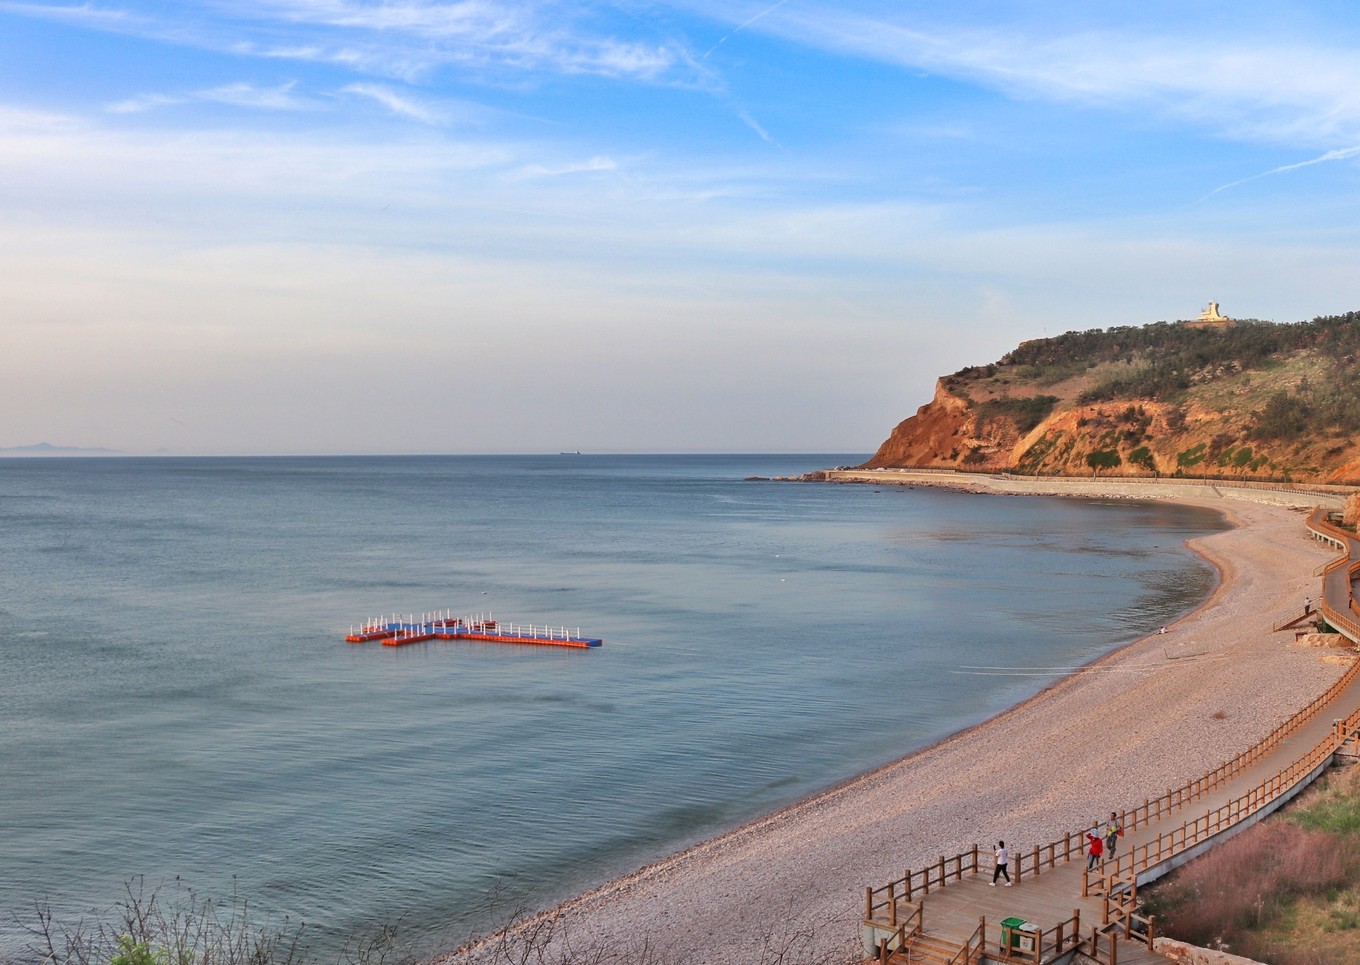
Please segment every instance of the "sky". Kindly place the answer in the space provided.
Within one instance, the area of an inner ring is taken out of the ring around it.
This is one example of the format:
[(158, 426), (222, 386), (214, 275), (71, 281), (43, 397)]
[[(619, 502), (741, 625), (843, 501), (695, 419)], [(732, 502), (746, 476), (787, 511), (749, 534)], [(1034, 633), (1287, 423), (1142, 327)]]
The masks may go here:
[(938, 376), (997, 359), (1022, 340), (1074, 330), (1192, 318), (1213, 299), (1229, 316), (1291, 322), (1360, 309), (1360, 4), (1345, 2), (1045, 2), (1041, 0), (538, 0), (90, 0), (78, 3), (0, 1), (0, 448), (48, 443), (140, 453), (869, 452), (930, 397)]

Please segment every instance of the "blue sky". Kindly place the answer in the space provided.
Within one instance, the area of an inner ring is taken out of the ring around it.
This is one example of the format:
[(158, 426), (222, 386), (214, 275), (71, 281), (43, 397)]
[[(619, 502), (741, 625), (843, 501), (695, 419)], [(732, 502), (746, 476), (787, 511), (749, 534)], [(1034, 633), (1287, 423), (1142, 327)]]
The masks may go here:
[(1360, 308), (1360, 10), (1351, 3), (1080, 3), (860, 0), (554, 2), (297, 0), (0, 2), (0, 447), (38, 443), (192, 453), (646, 451), (869, 451), (931, 395), (936, 376), (995, 359), (1023, 339), (1078, 329), (1192, 317), (1212, 298), (1231, 316), (1293, 321)]

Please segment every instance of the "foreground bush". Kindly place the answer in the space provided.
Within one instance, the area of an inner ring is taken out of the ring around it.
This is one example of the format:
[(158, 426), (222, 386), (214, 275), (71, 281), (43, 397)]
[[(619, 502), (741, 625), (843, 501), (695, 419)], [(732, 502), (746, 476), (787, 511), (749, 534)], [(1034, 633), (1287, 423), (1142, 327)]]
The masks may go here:
[[(285, 919), (281, 924), (256, 921), (244, 899), (216, 901), (198, 895), (178, 882), (165, 896), (155, 888), (148, 893), (141, 881), (131, 883), (107, 920), (60, 922), (46, 906), (38, 905), (35, 924), (26, 926), (32, 940), (22, 956), (7, 961), (0, 955), (0, 965), (324, 965), (414, 965), (421, 957), (397, 941), (397, 927), (386, 924), (349, 939), (331, 956), (317, 955), (304, 940), (304, 926)], [(565, 916), (552, 912), (530, 915), (516, 910), (498, 930), (458, 952), (433, 959), (432, 965), (702, 965), (686, 948), (657, 949), (646, 937), (631, 945), (609, 936), (572, 930)], [(797, 924), (792, 903), (788, 912), (754, 931), (751, 965), (848, 965), (859, 960), (853, 937), (839, 919), (815, 925)]]
[[(1352, 906), (1352, 886), (1360, 877), (1360, 797), (1354, 793), (1355, 775), (1350, 776), (1309, 796), (1303, 806), (1291, 809), (1286, 818), (1273, 818), (1246, 831), (1191, 862), (1145, 893), (1147, 910), (1157, 916), (1157, 932), (1204, 947), (1220, 948), (1260, 961), (1285, 965), (1319, 965), (1343, 961), (1338, 952), (1318, 950), (1332, 941), (1355, 946), (1354, 936), (1344, 934), (1360, 924), (1360, 916)], [(1313, 933), (1301, 943), (1290, 939), (1301, 924)], [(1327, 909), (1325, 916), (1312, 914), (1313, 906)]]
[[(281, 924), (254, 921), (247, 902), (234, 896), (225, 902), (202, 897), (178, 882), (171, 893), (163, 897), (157, 888), (148, 892), (141, 880), (126, 885), (125, 897), (116, 903), (110, 920), (64, 922), (57, 919), (46, 905), (38, 904), (35, 923), (26, 926), (32, 942), (15, 964), (68, 965), (317, 965), (304, 939), (304, 926), (285, 919)], [(414, 957), (399, 954), (394, 926), (386, 925), (348, 940), (335, 958), (346, 965), (409, 965)]]

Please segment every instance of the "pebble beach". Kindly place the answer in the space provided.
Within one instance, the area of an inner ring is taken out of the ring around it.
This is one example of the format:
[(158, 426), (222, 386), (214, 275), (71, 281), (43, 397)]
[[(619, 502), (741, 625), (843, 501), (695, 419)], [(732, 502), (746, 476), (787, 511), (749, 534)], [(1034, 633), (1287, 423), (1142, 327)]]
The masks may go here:
[[(837, 963), (861, 961), (858, 934), (865, 890), (947, 855), (1004, 837), (1015, 851), (1056, 839), (1113, 810), (1127, 808), (1203, 773), (1249, 746), (1332, 683), (1345, 665), (1317, 649), (1296, 646), (1294, 633), (1273, 631), (1319, 594), (1314, 570), (1333, 555), (1304, 528), (1308, 497), (1277, 492), (1089, 482), (1080, 487), (1006, 481), (1006, 492), (1170, 499), (1221, 511), (1233, 527), (1189, 543), (1221, 574), (1218, 587), (1204, 606), (1178, 622), (1058, 678), (1045, 691), (1004, 713), (914, 754), (601, 886), (440, 959), (439, 965), (507, 960), (696, 963)], [(986, 488), (973, 482), (937, 477), (899, 482)], [(874, 727), (873, 707), (864, 707), (864, 727)], [(1071, 619), (1082, 619), (1078, 600)]]

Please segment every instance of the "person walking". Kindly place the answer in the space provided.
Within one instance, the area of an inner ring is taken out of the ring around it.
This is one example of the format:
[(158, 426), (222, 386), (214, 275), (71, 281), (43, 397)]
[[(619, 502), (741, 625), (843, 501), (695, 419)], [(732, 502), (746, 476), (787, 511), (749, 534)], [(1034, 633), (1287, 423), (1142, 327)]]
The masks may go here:
[(1008, 871), (1008, 850), (1003, 841), (998, 841), (994, 855), (995, 859), (993, 879), (990, 884), (995, 887), (998, 877), (1005, 876), (1005, 887), (1010, 887), (1012, 883)]
[(1123, 829), (1120, 823), (1116, 812), (1112, 811), (1109, 820), (1104, 829), (1104, 851), (1105, 857), (1114, 859), (1118, 837), (1123, 835)]
[(1102, 861), (1103, 849), (1103, 839), (1098, 821), (1093, 821), (1092, 827), (1086, 834), (1088, 845), (1088, 860), (1087, 871), (1093, 870)]

